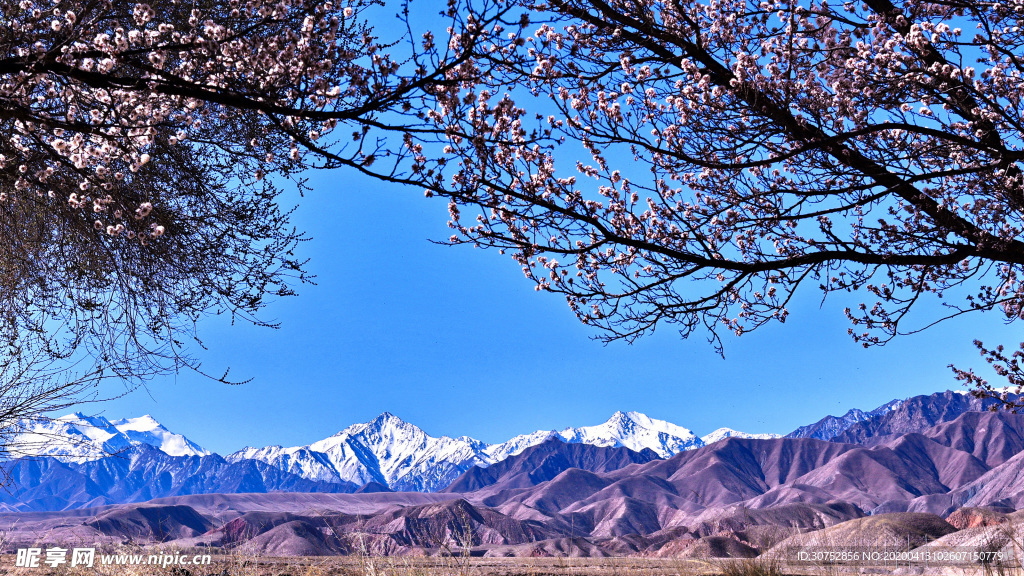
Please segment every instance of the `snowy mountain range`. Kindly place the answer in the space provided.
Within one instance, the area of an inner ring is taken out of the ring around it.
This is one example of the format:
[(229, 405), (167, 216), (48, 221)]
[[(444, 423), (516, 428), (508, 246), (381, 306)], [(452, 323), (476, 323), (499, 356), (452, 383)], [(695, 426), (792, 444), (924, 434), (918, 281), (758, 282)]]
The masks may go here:
[[(443, 488), (472, 466), (487, 467), (552, 438), (559, 438), (565, 442), (607, 447), (624, 447), (637, 451), (648, 449), (663, 458), (729, 437), (770, 438), (778, 435), (750, 435), (723, 428), (701, 438), (686, 428), (636, 412), (617, 412), (607, 421), (597, 425), (535, 432), (517, 436), (499, 444), (488, 444), (470, 437), (432, 437), (416, 426), (386, 412), (371, 421), (352, 425), (332, 436), (304, 446), (247, 447), (224, 457), (231, 464), (253, 459), (304, 479), (319, 482), (350, 482), (360, 486), (373, 482), (394, 490), (413, 491), (435, 491)], [(212, 454), (180, 434), (172, 433), (150, 416), (113, 421), (79, 412), (50, 421), (22, 422), (23, 432), (15, 437), (9, 450), (11, 456), (49, 456), (64, 462), (82, 463), (145, 444), (172, 456), (202, 456)]]
[(466, 436), (455, 438), (446, 436), (432, 437), (419, 428), (387, 412), (370, 422), (352, 425), (333, 436), (305, 446), (290, 447), (272, 446), (261, 448), (248, 447), (225, 457), (230, 463), (246, 459), (259, 460), (310, 480), (336, 481), (340, 480), (361, 484), (375, 482), (395, 490), (416, 491), (435, 491), (443, 488), (472, 466), (489, 466), (552, 438), (559, 438), (565, 442), (607, 447), (625, 447), (638, 451), (648, 448), (664, 459), (681, 451), (703, 446), (704, 442), (688, 429), (635, 412), (616, 412), (607, 422), (594, 426), (535, 432), (517, 436), (505, 442), (491, 445)]
[[(566, 443), (612, 448), (627, 448), (636, 452), (648, 450), (661, 459), (732, 438), (771, 439), (780, 437), (775, 434), (747, 434), (723, 427), (701, 437), (686, 428), (636, 412), (617, 412), (601, 424), (557, 430), (540, 430), (491, 445), (470, 437), (431, 436), (420, 428), (386, 412), (369, 422), (354, 424), (329, 437), (303, 446), (247, 447), (221, 458), (186, 438), (167, 429), (150, 416), (113, 421), (79, 412), (52, 420), (22, 421), (21, 432), (8, 443), (6, 457), (48, 456), (61, 463), (80, 465), (120, 452), (137, 452), (139, 448), (177, 458), (210, 457), (217, 459), (216, 466), (240, 465), (233, 469), (241, 479), (259, 476), (264, 486), (296, 486), (305, 482), (319, 491), (331, 491), (369, 485), (375, 489), (431, 492), (441, 490), (473, 466), (486, 468), (554, 438)], [(854, 409), (841, 416), (829, 416), (786, 435), (791, 438), (812, 438), (855, 444), (870, 436), (916, 432), (967, 411), (989, 409), (994, 401), (977, 399), (967, 394), (951, 391), (889, 402), (869, 411)]]
[(171, 456), (202, 456), (210, 453), (182, 435), (171, 432), (149, 415), (134, 418), (111, 421), (101, 416), (88, 416), (79, 412), (54, 419), (21, 420), (18, 431), (7, 448), (9, 456), (50, 456), (62, 461), (79, 463), (100, 458), (143, 444), (152, 446)]

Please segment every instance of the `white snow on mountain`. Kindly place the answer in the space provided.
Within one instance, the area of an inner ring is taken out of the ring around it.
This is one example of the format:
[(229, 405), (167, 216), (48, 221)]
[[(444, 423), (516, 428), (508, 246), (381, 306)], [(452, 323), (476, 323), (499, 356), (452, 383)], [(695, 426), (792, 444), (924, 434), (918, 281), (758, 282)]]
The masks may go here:
[[(990, 390), (997, 394), (1021, 394), (1022, 390), (1016, 386), (1007, 386), (1003, 387), (995, 387)], [(977, 389), (967, 388), (960, 388), (953, 390), (951, 392), (967, 396), (973, 396), (977, 391)]]
[(622, 446), (638, 451), (649, 448), (662, 458), (666, 458), (682, 451), (703, 446), (702, 442), (694, 433), (687, 429), (662, 420), (657, 420), (637, 412), (625, 412), (618, 411), (609, 420), (599, 425), (579, 428), (568, 428), (558, 433), (558, 436), (568, 443), (580, 443), (601, 446), (615, 447)]
[(246, 447), (226, 457), (231, 462), (249, 459), (263, 461), (285, 471), (295, 474), (307, 479), (331, 482), (336, 482), (342, 479), (331, 461), (325, 454), (311, 450), (306, 447), (295, 447), (287, 448), (277, 445), (261, 448)]
[(476, 464), (489, 464), (481, 455), (487, 444), (468, 437), (451, 438), (445, 435), (437, 438), (427, 435), (422, 429), (386, 412), (369, 423), (353, 425), (333, 436), (310, 445), (309, 449), (326, 454), (342, 478), (358, 483), (364, 483), (372, 480), (398, 490), (435, 490), (447, 485), (462, 472)]
[(148, 414), (137, 418), (121, 419), (111, 422), (114, 428), (127, 437), (132, 445), (143, 444), (148, 444), (156, 447), (165, 453), (172, 456), (196, 456), (209, 455), (209, 452), (182, 435), (171, 432)]
[(781, 437), (781, 435), (773, 433), (761, 434), (753, 434), (736, 431), (729, 428), (722, 427), (706, 435), (701, 437), (702, 445), (709, 445), (727, 438), (763, 439), (772, 439)]
[(610, 419), (600, 425), (564, 429), (560, 431), (538, 431), (531, 434), (517, 436), (503, 443), (489, 446), (486, 453), (494, 463), (521, 452), (529, 447), (543, 442), (552, 437), (557, 437), (568, 443), (580, 443), (611, 447), (623, 446), (638, 451), (649, 448), (664, 459), (682, 451), (699, 447), (703, 444), (692, 431), (665, 421), (653, 419), (641, 413), (618, 411)]
[(543, 443), (550, 438), (558, 436), (558, 432), (552, 430), (548, 431), (538, 431), (528, 434), (520, 435), (516, 436), (509, 440), (502, 443), (489, 445), (484, 452), (488, 461), (492, 463), (499, 462), (511, 456), (517, 455), (526, 449), (532, 446)]
[(460, 474), (474, 465), (488, 465), (493, 462), (485, 454), (486, 444), (468, 437), (451, 438), (447, 436), (431, 437), (421, 429), (389, 413), (384, 413), (370, 422), (353, 425), (330, 437), (303, 447), (283, 448), (277, 446), (260, 449), (247, 448), (226, 457), (233, 462), (246, 458), (260, 460), (310, 479), (331, 480), (339, 479), (361, 484), (374, 481), (397, 490), (431, 491), (443, 488)]
[(581, 443), (611, 447), (624, 446), (637, 451), (650, 448), (661, 457), (668, 457), (681, 451), (702, 446), (701, 440), (689, 430), (636, 412), (616, 412), (609, 420), (599, 425), (555, 431), (540, 431), (515, 437), (503, 443), (490, 445), (469, 437), (432, 437), (419, 428), (387, 412), (370, 422), (352, 425), (333, 436), (306, 446), (287, 448), (277, 446), (243, 449), (226, 457), (231, 462), (250, 459), (260, 460), (309, 479), (334, 481), (338, 479), (360, 484), (374, 481), (397, 490), (433, 491), (445, 487), (460, 474), (475, 465), (488, 466), (554, 437), (569, 443)]
[(24, 420), (19, 423), (19, 430), (12, 438), (7, 450), (12, 457), (29, 456), (50, 456), (65, 462), (81, 462), (101, 458), (141, 444), (151, 445), (172, 456), (209, 455), (208, 451), (181, 435), (173, 433), (149, 416), (112, 421), (100, 416), (88, 416), (79, 412), (54, 419)]

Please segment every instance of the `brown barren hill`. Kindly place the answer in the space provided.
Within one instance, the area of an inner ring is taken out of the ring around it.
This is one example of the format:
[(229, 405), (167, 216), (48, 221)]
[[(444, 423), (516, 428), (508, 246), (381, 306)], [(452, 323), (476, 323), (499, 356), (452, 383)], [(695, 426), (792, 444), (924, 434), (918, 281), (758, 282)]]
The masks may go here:
[[(759, 551), (732, 536), (709, 536), (698, 539), (691, 545), (682, 550), (677, 556), (683, 558), (701, 559), (724, 558), (753, 558), (759, 555)], [(668, 554), (658, 554), (663, 556)]]
[(942, 514), (948, 514), (961, 507), (985, 507), (1006, 508), (1012, 510), (1024, 509), (1024, 451), (1017, 454), (1002, 464), (990, 470), (976, 480), (958, 487), (947, 493), (920, 497), (911, 502), (909, 509), (933, 511)]
[(324, 531), (322, 525), (310, 520), (292, 520), (273, 527), (261, 533), (245, 543), (245, 553), (271, 556), (314, 556), (348, 554), (353, 552), (348, 543), (329, 531)]
[(892, 549), (907, 550), (920, 546), (957, 531), (956, 528), (946, 522), (937, 515), (925, 513), (904, 513), (879, 514), (847, 521), (817, 531), (795, 535), (788, 538), (771, 549), (786, 556), (792, 548), (810, 546), (839, 547), (868, 547), (876, 549)]
[(1005, 523), (1010, 519), (1009, 515), (1003, 512), (989, 508), (966, 507), (957, 510), (946, 517), (946, 521), (959, 530), (978, 527), (999, 525)]
[(125, 539), (158, 542), (165, 542), (182, 538), (192, 537), (207, 532), (212, 526), (211, 521), (201, 515), (191, 507), (183, 505), (161, 505), (143, 504), (137, 505), (116, 507), (105, 510), (84, 524), (103, 534)]
[(941, 444), (971, 454), (990, 467), (995, 467), (1005, 462), (1024, 449), (1024, 415), (1004, 412), (967, 412), (952, 421), (939, 424), (925, 431), (924, 435)]

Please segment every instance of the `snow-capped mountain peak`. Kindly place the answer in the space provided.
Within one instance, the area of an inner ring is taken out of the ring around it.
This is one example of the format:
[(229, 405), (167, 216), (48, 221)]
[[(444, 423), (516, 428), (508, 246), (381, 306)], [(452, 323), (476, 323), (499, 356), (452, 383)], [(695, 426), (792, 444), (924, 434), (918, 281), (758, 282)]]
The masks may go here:
[(144, 432), (164, 427), (150, 415), (148, 414), (134, 418), (126, 418), (110, 422), (120, 430), (128, 430)]
[(626, 412), (617, 411), (605, 422), (597, 425), (574, 428), (566, 428), (560, 431), (552, 430), (540, 430), (533, 433), (517, 436), (503, 443), (488, 446), (484, 452), (490, 461), (497, 462), (510, 456), (518, 454), (527, 448), (544, 442), (551, 438), (556, 437), (567, 443), (580, 443), (611, 447), (622, 446), (638, 451), (649, 448), (663, 458), (667, 458), (681, 451), (701, 447), (703, 443), (692, 431), (669, 422), (652, 418), (642, 413), (633, 411)]
[(358, 423), (350, 425), (327, 439), (319, 442), (325, 442), (331, 438), (340, 438), (349, 437), (365, 433), (376, 433), (386, 435), (398, 430), (404, 430), (411, 434), (415, 434), (417, 430), (421, 430), (416, 426), (406, 422), (400, 418), (389, 412), (384, 412), (368, 422)]
[(142, 443), (151, 445), (172, 456), (196, 456), (209, 455), (209, 452), (182, 435), (173, 433), (157, 421), (149, 414), (135, 418), (121, 419), (111, 423), (119, 432), (127, 436), (133, 445)]
[(133, 418), (111, 421), (101, 416), (91, 416), (79, 412), (52, 419), (24, 420), (20, 422), (20, 432), (12, 438), (8, 451), (14, 456), (50, 456), (66, 462), (81, 462), (101, 458), (141, 444), (151, 445), (172, 456), (207, 455), (211, 453), (182, 435), (171, 432), (149, 415)]
[(625, 412), (617, 411), (605, 423), (594, 426), (575, 428), (568, 428), (558, 433), (559, 437), (570, 443), (582, 443), (600, 446), (623, 446), (638, 451), (649, 448), (663, 458), (669, 457), (681, 451), (702, 446), (702, 442), (692, 431), (668, 422), (651, 418), (639, 412)]
[(709, 445), (728, 438), (763, 439), (772, 439), (781, 437), (781, 435), (772, 433), (762, 434), (753, 434), (741, 432), (728, 428), (724, 427), (716, 430), (706, 435), (701, 437), (701, 439), (704, 445)]
[(473, 465), (490, 463), (490, 459), (483, 455), (486, 444), (466, 436), (455, 438), (446, 436), (432, 437), (418, 427), (388, 412), (384, 412), (370, 421), (349, 426), (337, 434), (305, 446), (286, 448), (245, 449), (228, 456), (231, 461), (246, 458), (261, 460), (311, 479), (327, 479), (334, 477), (360, 484), (375, 482), (397, 489), (422, 490), (438, 489), (450, 482), (459, 474)]

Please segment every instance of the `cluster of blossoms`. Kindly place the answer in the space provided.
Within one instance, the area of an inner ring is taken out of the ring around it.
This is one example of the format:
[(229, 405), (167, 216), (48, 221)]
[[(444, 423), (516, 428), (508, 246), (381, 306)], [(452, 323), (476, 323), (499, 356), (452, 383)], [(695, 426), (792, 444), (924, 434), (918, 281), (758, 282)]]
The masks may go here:
[[(952, 313), (997, 307), (1013, 318), (1024, 317), (1024, 296), (1018, 279), (1024, 260), (1024, 173), (1024, 118), (1024, 2), (831, 2), (819, 0), (564, 1), (542, 6), (518, 1), (477, 10), (466, 22), (474, 42), (456, 42), (476, 63), (456, 84), (435, 93), (427, 116), (446, 132), (445, 178), (432, 186), (453, 199), (453, 240), (510, 252), (540, 289), (563, 293), (581, 321), (601, 327), (608, 338), (633, 339), (663, 322), (677, 323), (684, 335), (705, 327), (717, 344), (720, 329), (741, 334), (769, 322), (787, 320), (789, 298), (804, 283), (824, 291), (865, 291), (877, 300), (848, 311), (852, 337), (868, 346), (895, 336), (911, 306), (929, 294), (951, 306)], [(981, 279), (979, 293), (958, 302), (947, 295), (957, 287)]]
[(173, 148), (215, 138), (218, 149), (244, 157), (260, 175), (300, 168), (306, 147), (330, 132), (350, 111), (385, 92), (382, 78), (396, 71), (397, 64), (379, 55), (367, 28), (355, 24), (355, 7), (308, 1), (230, 0), (226, 3), (195, 4), (171, 0), (159, 4), (22, 0), (7, 23), (0, 86), (8, 129), (0, 148), (0, 168), (11, 180), (0, 201), (11, 202), (32, 198), (60, 201), (89, 215), (92, 227), (113, 237), (144, 242), (163, 234), (164, 226), (152, 222), (167, 206), (152, 210), (158, 199), (138, 195), (135, 180), (151, 161), (166, 161)]

